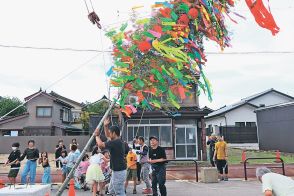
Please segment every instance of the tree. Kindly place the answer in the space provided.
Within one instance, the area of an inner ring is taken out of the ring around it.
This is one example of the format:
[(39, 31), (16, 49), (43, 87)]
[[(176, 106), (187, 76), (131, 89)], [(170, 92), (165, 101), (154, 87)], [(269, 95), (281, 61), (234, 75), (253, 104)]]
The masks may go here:
[[(24, 103), (17, 98), (15, 97), (0, 97), (0, 117), (1, 117), (17, 107), (22, 104)], [(22, 114), (26, 112), (26, 108), (24, 106), (20, 107), (8, 115), (10, 116), (14, 116)]]

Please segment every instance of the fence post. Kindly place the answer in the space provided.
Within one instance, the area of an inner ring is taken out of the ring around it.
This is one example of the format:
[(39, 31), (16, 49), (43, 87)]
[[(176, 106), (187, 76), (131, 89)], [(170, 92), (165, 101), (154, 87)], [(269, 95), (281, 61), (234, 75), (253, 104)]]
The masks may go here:
[(245, 181), (247, 181), (247, 167), (246, 166), (247, 162), (247, 158), (244, 162), (244, 169)]

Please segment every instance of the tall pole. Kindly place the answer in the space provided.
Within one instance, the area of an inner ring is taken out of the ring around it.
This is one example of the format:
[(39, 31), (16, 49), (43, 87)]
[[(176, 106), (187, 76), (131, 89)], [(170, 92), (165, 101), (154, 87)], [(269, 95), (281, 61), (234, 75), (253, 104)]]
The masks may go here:
[[(96, 136), (95, 137), (95, 132), (94, 132), (88, 141), (78, 159), (74, 166), (71, 170), (69, 174), (67, 176), (61, 187), (59, 189), (56, 195), (59, 196), (61, 196), (66, 187), (73, 175), (75, 171), (80, 163), (82, 159), (86, 153), (87, 150), (91, 145)], [(106, 119), (116, 102), (114, 100), (109, 106), (107, 110), (97, 126), (98, 129), (101, 129), (103, 123), (105, 119)], [(123, 86), (118, 93), (118, 98), (119, 98), (124, 88)]]

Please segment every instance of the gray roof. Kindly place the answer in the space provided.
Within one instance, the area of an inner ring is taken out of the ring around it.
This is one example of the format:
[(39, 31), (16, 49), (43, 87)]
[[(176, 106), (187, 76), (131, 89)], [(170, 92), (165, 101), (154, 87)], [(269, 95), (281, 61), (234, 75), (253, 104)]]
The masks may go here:
[(259, 97), (269, 93), (274, 92), (290, 98), (294, 100), (294, 97), (291, 96), (283, 93), (272, 88), (267, 90), (242, 99), (238, 102), (231, 105), (226, 106), (226, 105), (218, 109), (213, 112), (212, 112), (205, 117), (207, 119), (215, 117), (223, 114), (228, 112), (232, 110), (240, 107), (244, 105), (249, 105), (256, 108), (260, 107), (250, 103), (250, 101), (251, 101)]
[(294, 105), (294, 101), (290, 102), (289, 102), (277, 104), (269, 106), (259, 108), (254, 111), (260, 111), (269, 109), (278, 108), (290, 106)]

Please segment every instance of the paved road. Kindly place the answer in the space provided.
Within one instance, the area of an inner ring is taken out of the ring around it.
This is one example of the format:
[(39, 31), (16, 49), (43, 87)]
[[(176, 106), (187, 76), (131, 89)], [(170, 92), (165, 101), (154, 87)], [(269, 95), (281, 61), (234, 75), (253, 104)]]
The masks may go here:
[[(231, 196), (261, 196), (261, 184), (256, 181), (249, 181), (245, 182), (240, 180), (232, 180), (227, 182), (213, 183), (211, 184), (197, 183), (186, 181), (167, 181), (168, 196), (190, 196), (194, 195), (205, 196), (214, 196), (218, 195)], [(75, 196), (91, 196), (91, 192), (77, 191)], [(129, 187), (127, 191), (127, 196), (135, 196), (132, 192), (132, 187)], [(142, 184), (137, 187), (138, 193), (140, 193), (143, 186)], [(57, 191), (55, 188), (52, 192), (52, 195), (55, 195)], [(67, 196), (67, 190), (62, 195)], [(143, 194), (136, 194), (136, 196), (143, 195)]]

